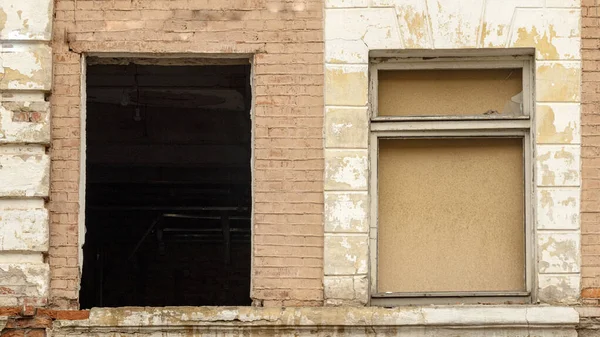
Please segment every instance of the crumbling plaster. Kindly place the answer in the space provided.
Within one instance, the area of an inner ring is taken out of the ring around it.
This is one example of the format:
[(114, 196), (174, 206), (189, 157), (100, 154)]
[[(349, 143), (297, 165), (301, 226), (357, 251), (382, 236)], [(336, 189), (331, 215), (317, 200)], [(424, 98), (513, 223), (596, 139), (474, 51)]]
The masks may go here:
[(365, 305), (369, 296), (355, 296), (368, 292), (368, 284), (354, 281), (367, 277), (369, 268), (357, 268), (367, 265), (370, 258), (367, 249), (355, 249), (358, 242), (368, 242), (370, 233), (376, 229), (364, 205), (369, 199), (368, 117), (368, 67), (370, 50), (432, 49), (535, 48), (535, 89), (536, 106), (531, 133), (536, 141), (534, 152), (535, 187), (533, 208), (536, 236), (537, 262), (535, 266), (538, 298), (543, 303), (576, 303), (580, 290), (580, 243), (579, 218), (580, 190), (580, 88), (581, 66), (580, 43), (580, 10), (578, 1), (470, 0), (437, 1), (427, 0), (326, 0), (325, 23), (326, 82), (325, 87), (325, 154), (326, 162), (325, 185), (325, 301), (327, 305)]
[(497, 306), (482, 307), (478, 306), (446, 307), (439, 307), (361, 308), (346, 307), (342, 308), (274, 308), (234, 307), (122, 308), (92, 309), (88, 320), (54, 321), (53, 336), (57, 337), (77, 335), (96, 336), (113, 336), (119, 334), (130, 333), (139, 336), (225, 336), (271, 335), (284, 336), (335, 336), (348, 335), (423, 336), (533, 336), (572, 337), (576, 336), (575, 326), (579, 321), (578, 313), (573, 308), (544, 306), (521, 306), (517, 307)]
[(49, 282), (49, 267), (42, 257), (48, 250), (49, 234), (48, 229), (49, 215), (44, 203), (49, 194), (49, 179), (50, 157), (45, 153), (50, 141), (50, 107), (44, 96), (51, 91), (52, 75), (52, 62), (50, 42), (53, 10), (53, 0), (22, 1), (18, 0), (2, 0), (0, 4), (0, 282), (0, 306), (14, 306), (26, 303), (34, 305), (45, 305), (48, 296)]

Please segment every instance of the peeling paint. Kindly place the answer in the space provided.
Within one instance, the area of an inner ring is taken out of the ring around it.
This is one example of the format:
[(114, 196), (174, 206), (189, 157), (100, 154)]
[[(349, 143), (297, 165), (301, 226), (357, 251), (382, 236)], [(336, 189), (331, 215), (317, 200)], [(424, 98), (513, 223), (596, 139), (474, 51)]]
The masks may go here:
[(537, 183), (541, 186), (579, 186), (579, 173), (580, 151), (579, 146), (538, 145), (538, 155), (536, 159), (537, 169)]
[(569, 234), (539, 234), (539, 264), (540, 272), (545, 273), (568, 273), (579, 272), (580, 250), (579, 237), (577, 233)]
[(36, 40), (49, 41), (51, 32), (53, 1), (49, 0), (22, 1), (16, 0), (3, 0), (0, 4), (0, 11), (4, 11), (4, 15), (0, 15), (0, 39), (9, 40)]
[(364, 190), (367, 186), (367, 155), (366, 151), (349, 151), (337, 153), (330, 153), (328, 157), (326, 153), (325, 173), (326, 179), (325, 183), (326, 189), (355, 190)]
[(368, 228), (368, 196), (366, 192), (364, 193), (327, 193), (325, 199), (325, 213), (326, 221), (325, 230), (332, 232), (367, 232)]
[(0, 186), (0, 196), (9, 197), (44, 197), (48, 196), (49, 190), (49, 157), (44, 154), (39, 154), (23, 152), (18, 153), (0, 153), (0, 179), (3, 183)]
[(559, 54), (557, 49), (552, 43), (553, 38), (557, 36), (553, 25), (549, 25), (548, 30), (541, 35), (537, 30), (537, 27), (532, 27), (530, 32), (525, 29), (527, 28), (518, 28), (517, 33), (518, 38), (513, 45), (515, 47), (530, 47), (534, 46), (536, 48), (536, 52), (540, 53), (544, 59), (560, 59)]
[(580, 82), (581, 66), (580, 62), (564, 63), (551, 62), (540, 64), (537, 69), (536, 94), (538, 102), (579, 102), (580, 98)]
[(368, 237), (365, 233), (361, 235), (345, 236), (325, 236), (324, 255), (326, 256), (324, 268), (325, 275), (342, 275), (363, 274), (367, 274), (368, 244)]
[(52, 63), (50, 47), (45, 45), (30, 45), (25, 46), (18, 46), (10, 48), (4, 48), (0, 54), (0, 58), (4, 67), (0, 69), (4, 74), (0, 79), (0, 89), (9, 90), (26, 90), (30, 89), (41, 90), (49, 90), (51, 85)]
[(49, 144), (50, 140), (50, 113), (49, 115), (50, 106), (48, 102), (2, 102), (0, 105), (0, 143), (38, 143)]
[(538, 104), (536, 111), (536, 135), (538, 143), (562, 144), (575, 143), (580, 143), (580, 129), (579, 125), (580, 113), (580, 109), (579, 104), (564, 104), (560, 105), (554, 104)]

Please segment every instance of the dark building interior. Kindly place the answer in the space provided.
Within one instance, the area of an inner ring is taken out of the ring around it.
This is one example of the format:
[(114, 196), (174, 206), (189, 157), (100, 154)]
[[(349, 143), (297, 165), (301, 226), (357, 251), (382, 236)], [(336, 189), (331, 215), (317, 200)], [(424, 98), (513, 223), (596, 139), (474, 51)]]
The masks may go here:
[(204, 305), (250, 305), (251, 213), (251, 117), (250, 64), (239, 61), (230, 63), (213, 61), (100, 59), (89, 58), (87, 70), (86, 168), (84, 265), (80, 295), (81, 307)]

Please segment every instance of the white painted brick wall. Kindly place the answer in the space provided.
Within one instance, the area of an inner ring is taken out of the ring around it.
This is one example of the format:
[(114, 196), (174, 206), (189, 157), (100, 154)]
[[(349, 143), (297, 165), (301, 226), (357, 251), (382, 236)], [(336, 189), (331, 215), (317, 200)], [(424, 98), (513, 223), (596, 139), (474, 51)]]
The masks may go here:
[(48, 211), (44, 206), (44, 198), (49, 197), (49, 167), (50, 161), (45, 148), (50, 144), (50, 109), (44, 95), (51, 90), (52, 76), (52, 58), (50, 46), (53, 0), (1, 0), (0, 5), (0, 290), (0, 306), (16, 306), (24, 303), (42, 305), (47, 302), (49, 283), (49, 267), (43, 260), (43, 253), (48, 252)]
[[(487, 1), (483, 0), (452, 0), (444, 1), (422, 0), (327, 0), (325, 20), (326, 81), (325, 136), (326, 171), (325, 176), (325, 300), (328, 305), (365, 304), (368, 296), (357, 297), (351, 294), (367, 294), (368, 282), (355, 282), (356, 278), (363, 279), (366, 275), (365, 269), (355, 267), (349, 262), (366, 260), (362, 246), (351, 254), (349, 249), (370, 236), (363, 228), (373, 227), (363, 203), (368, 201), (368, 111), (368, 52), (374, 49), (430, 49), (535, 47), (536, 51), (536, 107), (540, 114), (535, 116), (533, 130), (537, 143), (534, 151), (536, 194), (534, 206), (538, 263), (536, 267), (540, 301), (572, 303), (578, 300), (580, 283), (580, 234), (579, 230), (580, 178), (580, 83), (581, 71), (580, 38), (580, 13), (578, 1), (526, 0)], [(361, 196), (349, 198), (350, 193)]]

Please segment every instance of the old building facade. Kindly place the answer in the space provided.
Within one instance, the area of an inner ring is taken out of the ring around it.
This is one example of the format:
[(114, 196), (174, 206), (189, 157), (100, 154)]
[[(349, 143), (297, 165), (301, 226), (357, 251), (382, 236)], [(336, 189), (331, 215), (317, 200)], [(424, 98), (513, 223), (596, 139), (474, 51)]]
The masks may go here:
[(0, 6), (0, 310), (3, 335), (26, 336), (207, 335), (271, 334), (275, 335), (522, 336), (592, 336), (597, 334), (600, 298), (600, 16), (598, 0), (296, 0), (285, 1), (263, 0), (2, 0)]

